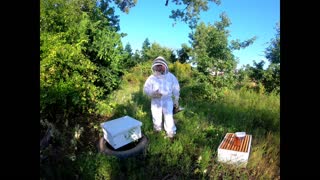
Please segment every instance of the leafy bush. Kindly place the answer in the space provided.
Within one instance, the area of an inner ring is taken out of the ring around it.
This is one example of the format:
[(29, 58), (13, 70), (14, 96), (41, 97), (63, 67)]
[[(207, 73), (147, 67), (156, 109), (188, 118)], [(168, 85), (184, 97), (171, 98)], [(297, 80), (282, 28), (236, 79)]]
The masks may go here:
[(189, 64), (183, 64), (178, 61), (174, 62), (176, 63), (170, 64), (169, 63), (169, 68), (172, 73), (175, 74), (175, 75), (179, 81), (179, 83), (182, 82), (186, 82), (190, 81), (190, 77), (192, 76), (192, 72), (191, 65)]
[(263, 83), (266, 89), (266, 91), (270, 93), (270, 92), (274, 91), (276, 93), (280, 93), (280, 64), (270, 64), (265, 73), (265, 77)]
[[(109, 6), (103, 2), (97, 5), (94, 1), (83, 1), (41, 0), (40, 13), (40, 105), (40, 121), (45, 122), (40, 124), (40, 135), (43, 135), (49, 127), (53, 132), (47, 147), (40, 151), (40, 155), (46, 158), (41, 163), (41, 165), (57, 166), (56, 170), (65, 172), (57, 167), (59, 163), (69, 165), (69, 161), (74, 161), (77, 157), (78, 149), (84, 150), (92, 148), (92, 142), (97, 133), (96, 125), (98, 120), (95, 116), (96, 111), (110, 112), (112, 108), (110, 103), (104, 101), (105, 99), (114, 89), (118, 88), (121, 81), (121, 77), (124, 73), (122, 65), (124, 57), (120, 34), (116, 32), (115, 24), (110, 24), (115, 17)], [(58, 156), (61, 160), (55, 161)], [(75, 179), (73, 177), (62, 179)]]
[(204, 82), (205, 83), (199, 83), (195, 84), (187, 85), (181, 89), (181, 98), (188, 102), (193, 101), (191, 102), (197, 101), (201, 102), (202, 101), (213, 101), (217, 99), (218, 97), (219, 96), (215, 93), (217, 92), (214, 88), (213, 86), (208, 83)]

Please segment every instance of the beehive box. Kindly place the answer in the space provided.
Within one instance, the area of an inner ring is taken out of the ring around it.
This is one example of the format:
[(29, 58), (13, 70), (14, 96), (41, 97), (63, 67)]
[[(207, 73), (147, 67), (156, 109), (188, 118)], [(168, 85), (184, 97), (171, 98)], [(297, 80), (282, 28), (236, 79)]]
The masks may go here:
[(236, 138), (234, 133), (227, 133), (224, 138), (220, 144), (218, 148), (218, 161), (230, 164), (234, 164), (241, 167), (246, 167), (248, 160), (251, 148), (251, 144), (252, 136), (247, 134), (241, 142), (240, 146), (235, 145), (235, 138)]
[(117, 149), (123, 146), (141, 138), (141, 130), (142, 122), (139, 121), (133, 118), (128, 116), (125, 116), (120, 118), (109, 121), (102, 123), (101, 124), (102, 129), (104, 134), (104, 139), (115, 149)]

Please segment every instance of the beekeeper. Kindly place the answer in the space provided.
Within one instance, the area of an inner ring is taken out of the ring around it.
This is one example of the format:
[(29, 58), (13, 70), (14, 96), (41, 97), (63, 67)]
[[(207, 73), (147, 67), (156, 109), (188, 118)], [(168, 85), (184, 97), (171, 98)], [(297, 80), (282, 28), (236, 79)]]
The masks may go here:
[(176, 132), (176, 127), (173, 118), (173, 106), (179, 107), (180, 87), (177, 78), (173, 74), (169, 72), (168, 64), (163, 57), (160, 56), (153, 60), (152, 68), (151, 66), (153, 74), (149, 76), (144, 85), (144, 91), (151, 99), (151, 109), (153, 121), (153, 127), (156, 132), (160, 132), (162, 129), (162, 113), (164, 116), (164, 129), (168, 137), (172, 140)]

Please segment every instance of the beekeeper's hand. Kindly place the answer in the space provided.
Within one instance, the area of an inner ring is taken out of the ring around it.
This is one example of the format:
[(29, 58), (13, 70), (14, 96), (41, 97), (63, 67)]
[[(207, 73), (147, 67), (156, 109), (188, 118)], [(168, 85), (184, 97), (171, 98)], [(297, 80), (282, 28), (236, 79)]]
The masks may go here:
[(162, 95), (159, 91), (158, 89), (157, 91), (153, 92), (152, 95), (153, 98), (160, 98)]

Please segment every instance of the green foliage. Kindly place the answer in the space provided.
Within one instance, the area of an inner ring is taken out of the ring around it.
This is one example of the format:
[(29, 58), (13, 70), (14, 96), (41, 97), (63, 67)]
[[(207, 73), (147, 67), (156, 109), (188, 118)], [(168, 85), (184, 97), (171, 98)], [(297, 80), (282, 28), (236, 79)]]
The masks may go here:
[(151, 43), (150, 43), (148, 38), (146, 38), (143, 43), (142, 45), (141, 54), (142, 58), (141, 56), (143, 62), (150, 60), (149, 58), (151, 57), (146, 56), (147, 51), (150, 50), (151, 46)]
[(254, 60), (253, 63), (254, 67), (251, 68), (252, 73), (250, 74), (251, 80), (252, 78), (254, 82), (262, 82), (262, 81), (264, 78), (264, 72), (265, 72), (263, 68), (263, 67), (265, 63), (262, 59), (259, 63), (256, 63)]
[(191, 29), (195, 28), (200, 17), (199, 18), (201, 10), (202, 11), (206, 11), (209, 9), (208, 4), (210, 1), (215, 3), (216, 5), (220, 5), (220, 0), (175, 0), (171, 1), (173, 2), (177, 5), (181, 5), (186, 7), (180, 9), (174, 10), (171, 11), (171, 15), (169, 17), (173, 19), (176, 23), (177, 20), (180, 20), (188, 24)]
[(191, 55), (191, 51), (192, 51), (191, 47), (188, 47), (188, 45), (184, 43), (180, 46), (182, 46), (182, 48), (178, 50), (177, 51), (178, 58), (180, 63), (185, 63), (189, 62), (189, 58)]
[(171, 72), (176, 76), (179, 81), (180, 86), (185, 83), (189, 82), (192, 75), (192, 70), (190, 64), (182, 64), (178, 61), (172, 64), (169, 64), (169, 68), (170, 72)]
[(150, 74), (151, 73), (151, 69), (152, 61), (149, 61), (134, 67), (123, 76), (123, 83), (129, 83), (133, 85), (136, 85), (138, 83), (144, 82)]
[(132, 50), (130, 43), (127, 43), (124, 50), (126, 51), (124, 52), (127, 52), (130, 57), (133, 55)]
[(228, 42), (227, 37), (228, 35), (226, 31), (218, 29), (218, 28), (209, 24), (205, 25), (204, 23), (200, 23), (197, 27), (195, 32), (191, 36), (192, 41), (193, 53), (193, 60), (197, 65), (198, 70), (203, 73), (208, 74), (212, 71), (223, 71), (226, 73), (232, 72), (236, 65), (236, 61), (234, 60), (234, 56), (232, 55), (231, 50), (228, 46)]
[(224, 12), (222, 13), (221, 13), (219, 17), (221, 18), (221, 21), (218, 21), (214, 23), (214, 25), (218, 30), (219, 31), (225, 31), (226, 33), (230, 33), (225, 29), (231, 25), (231, 21), (230, 20), (225, 12)]
[(207, 168), (209, 167), (211, 160), (212, 152), (211, 148), (206, 146), (206, 147), (203, 148), (200, 152), (201, 152), (199, 158), (198, 157), (197, 162), (199, 165), (199, 169), (197, 169), (195, 170), (196, 174), (198, 171), (196, 170), (199, 170), (199, 173), (206, 174), (207, 172)]
[[(173, 19), (175, 23), (174, 23), (175, 25), (176, 21), (180, 20), (188, 24), (190, 28), (194, 28), (197, 24), (198, 19), (199, 21), (200, 12), (202, 11), (206, 11), (210, 8), (209, 7), (208, 3), (212, 2), (216, 4), (216, 5), (220, 5), (221, 4), (221, 0), (172, 0), (172, 3), (179, 6), (184, 6), (182, 7), (171, 11), (171, 16), (170, 14), (169, 18)], [(117, 5), (120, 10), (126, 13), (129, 13), (130, 9), (136, 5), (138, 1), (136, 0), (114, 0), (115, 4)], [(165, 6), (168, 6), (170, 0), (166, 0)], [(105, 2), (111, 2), (109, 1), (101, 0), (100, 3)]]
[(81, 12), (80, 7), (77, 7), (77, 5), (76, 1), (51, 0), (41, 0), (40, 3), (40, 32), (44, 32), (48, 31), (55, 32), (64, 32), (68, 29), (70, 24), (79, 23), (80, 18), (82, 13)]
[[(170, 71), (181, 72), (180, 76), (183, 79), (189, 76), (189, 80), (181, 85), (181, 104), (186, 110), (174, 115), (177, 128), (176, 140), (172, 144), (165, 136), (165, 132), (153, 133), (149, 98), (143, 93), (142, 88), (145, 81), (150, 72), (151, 62), (147, 62), (131, 68), (123, 78), (120, 88), (109, 95), (108, 101), (111, 107), (108, 120), (128, 115), (143, 122), (142, 131), (149, 139), (146, 156), (142, 157), (138, 156), (134, 158), (120, 161), (111, 156), (102, 155), (87, 151), (76, 155), (75, 160), (70, 162), (68, 171), (54, 168), (54, 172), (64, 173), (60, 177), (81, 177), (89, 179), (111, 179), (118, 178), (141, 179), (145, 177), (152, 179), (174, 178), (201, 179), (257, 179), (261, 178), (272, 179), (278, 179), (280, 166), (279, 156), (280, 96), (275, 94), (259, 94), (254, 91), (225, 89), (220, 92), (221, 98), (217, 98), (213, 101), (206, 97), (212, 90), (207, 77), (202, 73), (192, 70), (189, 65), (176, 62), (170, 65)], [(226, 132), (244, 131), (253, 136), (252, 149), (246, 169), (241, 169), (221, 163), (216, 160), (218, 147)], [(195, 88), (191, 90), (186, 93), (189, 88)], [(200, 99), (198, 99), (193, 95), (198, 95)], [(132, 77), (137, 80), (132, 81)]]
[[(150, 62), (135, 67), (123, 77), (131, 76), (137, 79), (134, 83), (128, 82), (123, 84), (121, 90), (116, 91), (112, 101), (116, 102), (114, 118), (129, 115), (143, 122), (142, 131), (149, 139), (149, 143), (145, 159), (140, 159), (139, 162), (145, 165), (143, 170), (135, 165), (128, 162), (125, 164), (127, 168), (122, 172), (118, 174), (130, 174), (131, 177), (135, 177), (142, 173), (151, 178), (155, 179), (170, 178), (170, 177), (194, 179), (209, 179), (212, 177), (227, 179), (247, 179), (260, 177), (269, 178), (277, 178), (279, 174), (279, 149), (280, 105), (279, 96), (275, 94), (271, 95), (261, 94), (243, 89), (239, 90), (233, 90), (223, 89), (219, 94), (220, 98), (214, 98), (210, 96), (213, 91), (212, 85), (208, 83), (208, 77), (201, 73), (191, 69), (187, 70), (183, 70), (184, 68), (188, 69), (189, 65), (176, 62), (170, 65), (170, 69), (173, 73), (178, 72), (182, 79), (189, 76), (189, 80), (182, 84), (181, 89), (181, 105), (187, 109), (173, 116), (177, 126), (177, 132), (176, 139), (172, 144), (168, 139), (164, 139), (165, 133), (155, 134), (152, 130), (152, 124), (150, 108), (150, 99), (144, 95), (141, 88), (146, 78), (150, 72)], [(238, 131), (243, 131), (253, 135), (253, 139), (252, 146), (254, 149), (250, 157), (247, 169), (239, 169), (235, 167), (225, 165), (216, 161), (217, 149), (226, 132), (235, 132)], [(260, 169), (264, 167), (268, 174), (265, 173)], [(269, 152), (261, 156), (259, 152)], [(259, 169), (254, 165), (259, 162)], [(125, 78), (124, 81), (130, 80)], [(210, 98), (215, 100), (211, 101)]]
[[(231, 89), (235, 87), (236, 83), (237, 76), (235, 73), (236, 61), (233, 54), (231, 50), (235, 49), (235, 45), (239, 48), (244, 48), (248, 46), (254, 42), (255, 37), (244, 42), (235, 41), (231, 41), (231, 46), (228, 45), (228, 39), (229, 33), (226, 29), (231, 23), (229, 19), (225, 13), (220, 14), (221, 21), (215, 23), (214, 25), (201, 23), (197, 26), (195, 32), (191, 36), (193, 50), (192, 51), (192, 62), (196, 63), (198, 71), (207, 76), (204, 87), (199, 87), (211, 93), (213, 95), (208, 99), (213, 100), (221, 96), (221, 92), (226, 88)], [(218, 73), (223, 73), (223, 75), (218, 75)], [(201, 94), (207, 94), (206, 92)]]
[(267, 92), (271, 92), (280, 93), (280, 64), (270, 64), (266, 71), (265, 72), (265, 76), (263, 82), (263, 83), (265, 87)]
[(236, 71), (235, 76), (237, 80), (238, 84), (242, 84), (241, 83), (250, 81), (250, 76), (252, 72), (252, 69), (251, 69), (249, 64), (242, 66), (241, 68)]
[(161, 56), (165, 58), (168, 62), (173, 62), (175, 61), (175, 57), (173, 53), (173, 50), (169, 48), (165, 47), (163, 47), (159, 44), (155, 42), (156, 43), (152, 43), (150, 47), (143, 50), (142, 53), (143, 59), (144, 59), (148, 61), (152, 60), (159, 56)]
[(217, 99), (218, 97), (218, 96), (215, 89), (209, 83), (205, 82), (201, 83), (200, 83), (189, 85), (188, 85), (183, 89), (181, 91), (181, 96), (184, 97), (190, 97), (193, 99), (188, 99), (194, 102), (197, 101), (202, 101), (206, 100), (209, 101), (213, 101)]
[(275, 38), (271, 40), (270, 45), (266, 50), (266, 57), (269, 61), (271, 63), (275, 64), (279, 64), (280, 62), (280, 25), (281, 24), (277, 23), (276, 28), (276, 33)]
[(276, 35), (275, 39), (272, 39), (270, 43), (270, 45), (266, 50), (266, 58), (269, 60), (270, 64), (265, 73), (265, 77), (263, 83), (266, 88), (267, 91), (270, 92), (280, 93), (280, 25), (278, 22), (276, 29)]
[(190, 102), (195, 101), (203, 101), (214, 102), (218, 99), (224, 97), (223, 92), (227, 89), (233, 89), (235, 86), (235, 75), (232, 73), (226, 74), (222, 76), (215, 76), (209, 75), (207, 76), (200, 72), (193, 69), (192, 73), (187, 73), (184, 77), (190, 77), (184, 81), (183, 77), (181, 81), (184, 86), (185, 87), (181, 89), (181, 94), (185, 96), (192, 97), (193, 97), (190, 101)]
[(146, 38), (143, 43), (142, 46), (142, 50), (144, 51), (150, 48), (150, 44), (151, 45), (148, 38)]
[(121, 36), (114, 31), (106, 26), (101, 28), (102, 24), (106, 25), (105, 23), (112, 12), (108, 11), (108, 6), (105, 1), (99, 6), (95, 6), (93, 1), (75, 1), (66, 1), (52, 0), (50, 1), (41, 1), (41, 17), (40, 28), (41, 32), (40, 39), (40, 59), (41, 108), (45, 114), (54, 114), (61, 111), (78, 113), (76, 112), (86, 113), (93, 112), (95, 103), (102, 97), (102, 93), (107, 94), (117, 87), (120, 81), (120, 76), (124, 73), (121, 65), (124, 59), (122, 45), (120, 40)]
[(46, 111), (51, 111), (50, 106), (56, 106), (57, 111), (70, 110), (71, 112), (75, 108), (82, 110), (83, 108), (88, 110), (92, 106), (96, 99), (101, 93), (101, 89), (97, 88), (92, 84), (98, 78), (94, 73), (97, 67), (81, 53), (81, 47), (63, 43), (63, 39), (60, 39), (64, 33), (54, 35), (43, 33), (40, 38), (44, 42), (41, 48), (43, 52), (41, 55), (40, 70), (40, 100), (41, 110)]
[[(108, 19), (113, 13), (104, 2), (100, 6), (96, 6), (95, 1), (87, 0), (73, 0), (69, 1), (51, 0), (41, 0), (40, 16), (41, 14), (40, 26), (40, 118), (43, 122), (40, 127), (40, 132), (45, 132), (48, 127), (46, 124), (50, 124), (50, 128), (54, 132), (48, 146), (39, 153), (47, 159), (40, 163), (44, 168), (44, 177), (51, 173), (54, 179), (74, 179), (74, 174), (69, 174), (73, 169), (64, 169), (56, 164), (68, 164), (73, 162), (77, 157), (77, 153), (78, 149), (84, 150), (92, 148), (92, 144), (93, 134), (97, 134), (96, 122), (97, 118), (88, 118), (89, 116), (94, 117), (93, 115), (103, 107), (105, 111), (112, 111), (111, 103), (105, 102), (105, 97), (118, 87), (124, 70), (122, 66), (125, 56), (121, 42), (121, 35), (116, 32), (117, 27), (111, 27), (113, 19)], [(104, 176), (109, 173), (99, 173)], [(58, 156), (61, 160), (55, 160)], [(55, 168), (47, 168), (51, 166)]]
[(253, 139), (253, 143), (257, 146), (253, 146), (251, 155), (250, 159), (250, 163), (248, 163), (248, 167), (250, 170), (250, 174), (260, 179), (280, 179), (280, 175), (279, 177), (280, 171), (279, 167), (281, 162), (277, 159), (280, 159), (280, 139), (276, 137), (280, 136), (276, 132), (275, 134), (267, 133), (265, 138), (259, 138)]
[(230, 49), (237, 50), (242, 49), (240, 48), (245, 48), (250, 45), (254, 43), (254, 41), (258, 38), (256, 37), (257, 36), (253, 37), (245, 41), (241, 42), (240, 41), (239, 39), (235, 40), (233, 40), (229, 43), (231, 43)]
[[(249, 64), (241, 69), (240, 70), (237, 78), (240, 80), (244, 88), (248, 88), (247, 83), (251, 84), (247, 78), (248, 77), (256, 84), (258, 85), (258, 88), (255, 88), (261, 93), (265, 92), (270, 93), (274, 92), (279, 94), (280, 92), (280, 28), (278, 24), (277, 29), (276, 39), (271, 39), (271, 44), (266, 50), (266, 57), (270, 63), (266, 70), (263, 67), (265, 63), (265, 62), (261, 60), (258, 64), (254, 60), (253, 62), (254, 66), (252, 68)], [(246, 78), (245, 82), (243, 81), (245, 76)]]
[[(228, 104), (229, 108), (231, 111), (230, 113), (226, 112), (225, 114), (221, 114), (223, 118), (232, 119), (236, 120), (237, 119), (229, 116), (231, 116), (243, 113), (243, 117), (240, 116), (238, 120), (239, 124), (236, 125), (244, 125), (243, 121), (247, 121), (246, 126), (248, 127), (243, 127), (243, 129), (257, 129), (261, 128), (262, 129), (271, 131), (278, 132), (280, 127), (280, 100), (278, 95), (272, 95), (260, 94), (253, 91), (249, 91), (244, 89), (239, 90), (241, 91), (226, 91), (225, 97), (221, 100), (224, 104)], [(234, 124), (235, 122), (230, 121)]]
[(132, 61), (136, 62), (134, 63), (137, 64), (143, 61), (142, 57), (141, 59), (141, 54), (139, 50), (136, 50), (133, 55), (132, 57)]
[[(40, 89), (41, 123), (40, 134), (50, 127), (53, 131), (50, 145), (39, 152), (46, 159), (40, 161), (41, 168), (40, 173), (41, 179), (142, 179), (146, 177), (153, 179), (175, 179), (179, 178), (194, 179), (277, 179), (280, 173), (279, 149), (280, 103), (278, 93), (265, 94), (264, 92), (276, 89), (281, 81), (273, 81), (280, 78), (280, 66), (273, 64), (263, 74), (262, 83), (259, 82), (252, 87), (233, 90), (237, 79), (244, 88), (246, 83), (250, 83), (250, 73), (255, 73), (258, 68), (234, 74), (235, 61), (227, 42), (228, 31), (224, 29), (231, 23), (225, 15), (221, 15), (221, 22), (215, 22), (215, 26), (200, 24), (193, 35), (192, 52), (188, 47), (182, 46), (183, 50), (179, 55), (181, 61), (176, 61), (172, 50), (156, 43), (150, 44), (146, 38), (141, 55), (136, 51), (133, 57), (129, 46), (123, 49), (121, 42), (122, 35), (118, 34), (117, 20), (113, 8), (109, 7), (109, 1), (101, 1), (97, 4), (91, 0), (73, 0), (69, 1), (53, 0), (41, 0), (40, 17)], [(151, 72), (151, 60), (160, 55), (170, 61), (169, 70), (177, 76), (181, 87), (181, 96), (180, 103), (186, 110), (174, 115), (177, 128), (176, 140), (172, 143), (164, 137), (164, 132), (157, 134), (153, 133), (150, 106), (150, 100), (143, 92), (143, 84)], [(142, 131), (149, 139), (146, 156), (123, 160), (119, 160), (111, 156), (106, 156), (95, 152), (97, 138), (102, 136), (99, 124), (104, 121), (120, 117), (126, 114), (143, 122)], [(226, 132), (236, 131), (244, 131), (253, 135), (252, 150), (247, 169), (241, 170), (216, 162), (217, 149)], [(136, 1), (115, 1), (120, 8), (127, 12)], [(198, 70), (185, 63), (190, 56), (198, 65)], [(199, 1), (189, 7), (206, 7), (205, 1)], [(223, 76), (210, 76), (211, 71), (225, 71)], [(138, 63), (131, 64), (130, 60)]]
[(122, 11), (126, 13), (129, 13), (130, 9), (130, 8), (134, 7), (137, 3), (137, 0), (114, 0), (114, 1), (118, 6), (118, 8)]
[(88, 152), (90, 153), (84, 153), (80, 155), (79, 155), (77, 160), (74, 164), (75, 167), (77, 167), (76, 172), (77, 172), (77, 176), (82, 178), (83, 179), (98, 179), (102, 180), (107, 179), (112, 179), (116, 177), (115, 174), (120, 172), (120, 167), (117, 162), (118, 162), (116, 158), (111, 156), (107, 156), (100, 154), (93, 153)]

